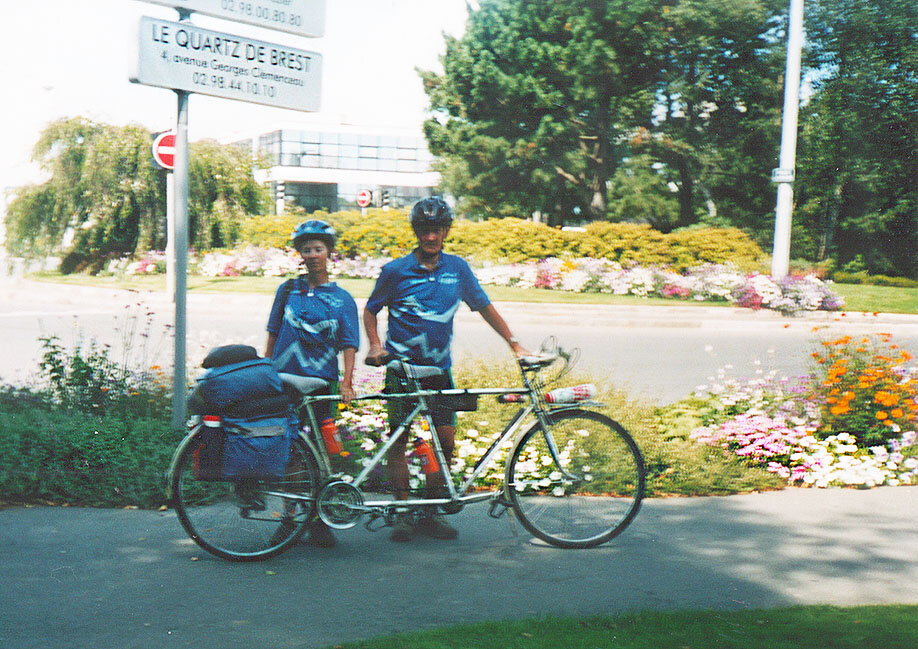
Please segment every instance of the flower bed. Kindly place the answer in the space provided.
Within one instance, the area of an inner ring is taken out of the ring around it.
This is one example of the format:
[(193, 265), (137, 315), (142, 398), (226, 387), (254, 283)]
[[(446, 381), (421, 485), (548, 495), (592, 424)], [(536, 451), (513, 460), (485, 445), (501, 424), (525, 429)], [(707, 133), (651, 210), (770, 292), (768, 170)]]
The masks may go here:
[(661, 267), (623, 267), (620, 263), (598, 259), (568, 259), (548, 258), (537, 262), (485, 267), (476, 270), (476, 275), (483, 284), (550, 289), (577, 292), (591, 292), (702, 301), (723, 301), (754, 309), (767, 308), (791, 315), (800, 311), (837, 310), (843, 305), (842, 299), (831, 290), (830, 285), (814, 276), (788, 276), (777, 282), (765, 275), (743, 273), (733, 266), (708, 264), (696, 267), (683, 274)]
[[(721, 301), (752, 309), (771, 309), (789, 315), (804, 311), (839, 310), (844, 301), (832, 291), (831, 284), (811, 275), (805, 276), (789, 275), (777, 282), (767, 275), (745, 273), (730, 265), (707, 264), (695, 267), (682, 274), (666, 268), (641, 266), (626, 267), (608, 260), (585, 258), (564, 260), (552, 257), (535, 262), (485, 266), (474, 270), (483, 285), (510, 286), (585, 293), (603, 293), (678, 300)], [(207, 277), (257, 276), (278, 277), (296, 274), (301, 264), (300, 256), (291, 249), (249, 247), (229, 251), (211, 251), (189, 261), (189, 271)], [(375, 278), (384, 264), (392, 259), (387, 257), (372, 258), (365, 256), (344, 259), (333, 254), (329, 269), (331, 277)], [(124, 259), (111, 262), (106, 270), (111, 274), (133, 275), (165, 272), (165, 259), (162, 252), (150, 252), (140, 256), (138, 262)]]
[(750, 464), (761, 466), (795, 484), (819, 487), (918, 484), (918, 366), (911, 364), (912, 356), (892, 342), (890, 334), (821, 341), (813, 355), (813, 374), (796, 380), (777, 377), (774, 373), (746, 382), (726, 379), (722, 371), (713, 385), (700, 386), (694, 398), (704, 424), (688, 435), (698, 442), (721, 447)]

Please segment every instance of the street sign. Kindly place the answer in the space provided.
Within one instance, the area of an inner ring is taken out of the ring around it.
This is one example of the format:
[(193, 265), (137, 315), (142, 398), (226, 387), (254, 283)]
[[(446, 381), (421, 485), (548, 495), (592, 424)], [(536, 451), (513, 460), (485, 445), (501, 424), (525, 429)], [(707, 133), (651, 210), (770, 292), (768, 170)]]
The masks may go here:
[(363, 208), (367, 207), (371, 204), (372, 198), (372, 192), (366, 189), (362, 189), (357, 192), (356, 198), (356, 202), (358, 206)]
[(141, 0), (146, 2), (238, 22), (309, 37), (320, 37), (324, 35), (325, 12), (325, 0)]
[(795, 179), (795, 170), (792, 168), (776, 168), (772, 170), (771, 177), (771, 183), (792, 183)]
[(322, 54), (201, 28), (192, 24), (142, 17), (139, 23), (138, 50), (130, 80), (135, 83), (303, 111), (319, 111), (322, 59)]
[(175, 143), (176, 138), (175, 133), (170, 131), (158, 134), (152, 143), (152, 154), (155, 163), (162, 168), (170, 171), (174, 169)]

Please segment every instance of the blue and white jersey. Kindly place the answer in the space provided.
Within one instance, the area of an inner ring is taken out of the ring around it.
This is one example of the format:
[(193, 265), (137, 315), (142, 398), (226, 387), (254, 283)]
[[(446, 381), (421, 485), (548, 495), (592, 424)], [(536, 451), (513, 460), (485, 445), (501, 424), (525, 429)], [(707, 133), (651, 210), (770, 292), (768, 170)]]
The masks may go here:
[(376, 315), (384, 307), (388, 307), (388, 326), (386, 349), (391, 353), (410, 358), (415, 364), (432, 365), (447, 370), (451, 365), (451, 345), (454, 315), (463, 301), (474, 311), (488, 307), (490, 301), (467, 263), (459, 257), (441, 252), (439, 264), (433, 270), (429, 270), (419, 263), (416, 254), (412, 253), (385, 264), (365, 308)]
[(359, 329), (356, 303), (349, 293), (332, 282), (313, 288), (302, 278), (287, 280), (277, 291), (267, 325), (268, 332), (277, 336), (272, 359), (277, 371), (335, 381), (339, 378), (337, 354), (346, 347), (359, 348)]

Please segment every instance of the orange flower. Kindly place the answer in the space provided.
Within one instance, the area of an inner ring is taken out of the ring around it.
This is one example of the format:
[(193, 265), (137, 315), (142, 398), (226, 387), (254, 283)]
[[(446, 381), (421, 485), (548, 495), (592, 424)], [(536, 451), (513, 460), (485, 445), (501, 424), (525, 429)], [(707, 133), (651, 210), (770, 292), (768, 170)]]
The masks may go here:
[(890, 413), (890, 415), (894, 418), (899, 418), (903, 416), (903, 410), (900, 408), (894, 408)]
[(876, 415), (875, 415), (878, 420), (884, 420), (888, 418), (888, 414), (884, 411), (877, 411)]

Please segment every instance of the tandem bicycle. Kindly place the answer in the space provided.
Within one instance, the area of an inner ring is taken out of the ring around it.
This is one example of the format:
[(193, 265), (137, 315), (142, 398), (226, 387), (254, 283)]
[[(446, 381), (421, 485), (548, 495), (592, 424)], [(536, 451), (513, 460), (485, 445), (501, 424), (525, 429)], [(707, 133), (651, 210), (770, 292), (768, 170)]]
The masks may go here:
[[(629, 433), (617, 422), (596, 410), (600, 406), (587, 391), (568, 393), (572, 400), (553, 399), (560, 391), (545, 389), (569, 372), (578, 356), (549, 342), (537, 354), (517, 359), (523, 387), (424, 390), (418, 381), (441, 370), (396, 359), (387, 362), (409, 388), (404, 392), (357, 395), (354, 401), (403, 399), (411, 406), (381, 445), (352, 473), (333, 473), (313, 406), (339, 397), (311, 394), (328, 384), (318, 379), (280, 375), (303, 395), (300, 405), (304, 426), (293, 440), (283, 477), (266, 480), (229, 481), (199, 480), (194, 469), (195, 452), (201, 442), (202, 423), (198, 421), (176, 450), (169, 473), (169, 494), (183, 528), (198, 545), (218, 557), (236, 561), (261, 560), (275, 555), (294, 545), (316, 515), (332, 529), (345, 530), (363, 521), (370, 531), (432, 511), (447, 515), (457, 513), (470, 503), (488, 502), (490, 516), (498, 518), (508, 511), (536, 538), (559, 548), (589, 548), (607, 542), (623, 531), (638, 513), (645, 489), (645, 470), (641, 452)], [(436, 434), (429, 435), (429, 443), (446, 485), (436, 497), (412, 497), (402, 501), (373, 487), (371, 475), (384, 461), (388, 450), (402, 437), (415, 435), (419, 425), (432, 432), (431, 399), (475, 400), (490, 395), (503, 403), (519, 403), (518, 409), (473, 467), (459, 476), (453, 476)], [(482, 488), (477, 481), (504, 452), (503, 479), (497, 487)]]

